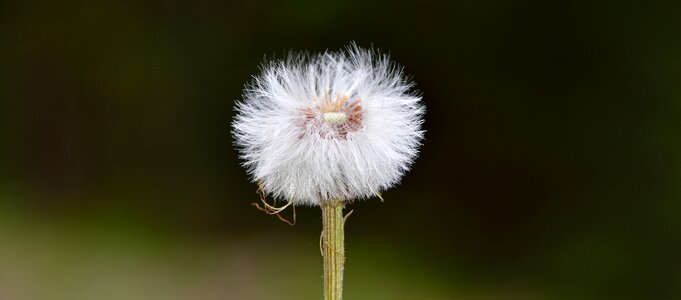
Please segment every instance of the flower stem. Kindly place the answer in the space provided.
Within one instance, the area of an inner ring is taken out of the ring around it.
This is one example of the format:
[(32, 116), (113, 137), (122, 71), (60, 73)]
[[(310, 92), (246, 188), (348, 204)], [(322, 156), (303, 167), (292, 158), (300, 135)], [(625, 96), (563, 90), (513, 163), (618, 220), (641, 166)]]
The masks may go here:
[(340, 200), (326, 202), (321, 205), (323, 217), (322, 246), (321, 245), (324, 264), (324, 300), (342, 300), (342, 294), (343, 272), (345, 259), (344, 252), (344, 217), (342, 211), (344, 207), (344, 202)]

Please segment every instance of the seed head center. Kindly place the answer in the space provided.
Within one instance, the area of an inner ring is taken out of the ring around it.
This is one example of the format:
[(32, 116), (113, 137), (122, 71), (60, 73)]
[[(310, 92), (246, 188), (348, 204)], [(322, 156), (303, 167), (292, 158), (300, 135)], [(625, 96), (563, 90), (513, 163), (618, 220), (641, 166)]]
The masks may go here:
[(328, 123), (335, 124), (341, 124), (346, 122), (347, 120), (347, 114), (344, 112), (327, 112), (323, 114), (323, 120)]

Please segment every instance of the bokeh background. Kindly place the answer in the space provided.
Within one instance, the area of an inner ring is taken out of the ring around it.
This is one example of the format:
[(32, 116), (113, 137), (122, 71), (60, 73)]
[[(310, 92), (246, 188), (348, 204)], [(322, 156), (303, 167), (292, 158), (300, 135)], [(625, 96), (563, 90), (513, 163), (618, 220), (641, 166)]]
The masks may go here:
[(317, 299), (321, 298), (320, 213), (316, 208), (297, 208), (297, 225), (292, 227), (251, 207), (258, 198), (235, 154), (229, 133), (234, 103), (264, 57), (280, 57), (290, 50), (338, 50), (353, 40), (365, 48), (372, 45), (390, 53), (416, 81), (427, 106), (425, 144), (418, 160), (399, 187), (384, 193), (385, 203), (375, 199), (355, 204), (347, 228), (346, 299), (681, 299), (681, 6), (678, 1), (653, 1), (637, 4), (626, 1), (545, 2), (541, 1), (100, 1), (8, 1), (0, 3), (0, 299)]

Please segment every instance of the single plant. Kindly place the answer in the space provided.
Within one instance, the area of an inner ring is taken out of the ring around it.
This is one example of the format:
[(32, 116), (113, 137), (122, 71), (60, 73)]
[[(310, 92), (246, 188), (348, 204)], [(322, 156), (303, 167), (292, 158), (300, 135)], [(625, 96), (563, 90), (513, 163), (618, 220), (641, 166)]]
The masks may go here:
[[(232, 124), (232, 132), (239, 155), (252, 180), (258, 184), (265, 211), (277, 215), (288, 206), (303, 205), (322, 207), (323, 228), (320, 242), (324, 263), (324, 300), (342, 300), (342, 283), (344, 263), (344, 224), (348, 214), (343, 216), (343, 208), (352, 201), (381, 196), (381, 192), (397, 184), (416, 158), (425, 132), (421, 129), (425, 109), (418, 94), (413, 91), (413, 82), (406, 78), (401, 68), (377, 51), (359, 48), (353, 44), (342, 51), (317, 54), (291, 54), (285, 59), (264, 63), (261, 72), (245, 89), (242, 101), (238, 101), (235, 108), (237, 113)], [(281, 207), (275, 207), (263, 201), (266, 194), (287, 203)]]

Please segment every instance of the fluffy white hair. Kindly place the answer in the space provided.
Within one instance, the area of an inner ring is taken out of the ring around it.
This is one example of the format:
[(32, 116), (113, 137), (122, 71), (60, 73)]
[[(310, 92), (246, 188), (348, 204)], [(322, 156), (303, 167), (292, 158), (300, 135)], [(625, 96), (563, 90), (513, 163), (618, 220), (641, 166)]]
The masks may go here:
[(286, 59), (265, 63), (260, 74), (245, 88), (242, 101), (237, 101), (235, 109), (237, 113), (232, 124), (232, 133), (243, 164), (254, 182), (259, 182), (266, 193), (294, 204), (319, 205), (324, 201), (339, 200), (350, 201), (371, 197), (397, 184), (416, 158), (425, 133), (421, 128), (425, 110), (420, 95), (412, 90), (414, 85), (403, 73), (402, 68), (390, 61), (389, 57), (374, 50), (358, 48), (354, 44), (339, 52), (328, 52), (312, 55), (304, 53), (290, 54)]

